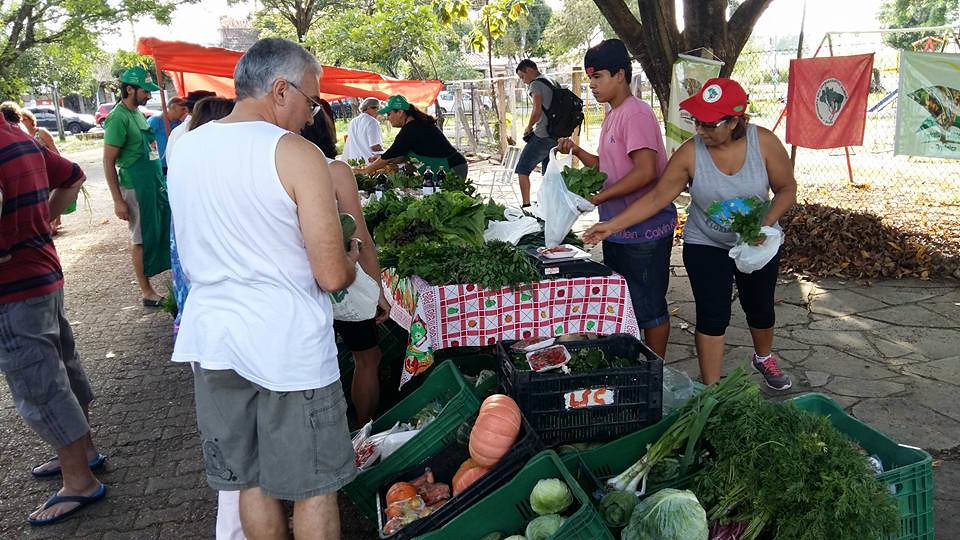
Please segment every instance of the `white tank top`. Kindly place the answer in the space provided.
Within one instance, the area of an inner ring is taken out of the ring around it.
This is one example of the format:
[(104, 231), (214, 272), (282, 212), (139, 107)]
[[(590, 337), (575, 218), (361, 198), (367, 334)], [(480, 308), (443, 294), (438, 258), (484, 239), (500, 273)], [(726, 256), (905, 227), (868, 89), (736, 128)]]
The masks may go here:
[(311, 269), (299, 224), (296, 205), (283, 188), (276, 171), (275, 154), (278, 141), (289, 132), (266, 122), (219, 123), (211, 122), (183, 135), (169, 165), (168, 188), (179, 254), (184, 273), (191, 284), (172, 358), (176, 362), (197, 362), (206, 370), (233, 370), (248, 380), (273, 391), (293, 391), (319, 388), (338, 381), (339, 374), (331, 308), (327, 294), (319, 289)]

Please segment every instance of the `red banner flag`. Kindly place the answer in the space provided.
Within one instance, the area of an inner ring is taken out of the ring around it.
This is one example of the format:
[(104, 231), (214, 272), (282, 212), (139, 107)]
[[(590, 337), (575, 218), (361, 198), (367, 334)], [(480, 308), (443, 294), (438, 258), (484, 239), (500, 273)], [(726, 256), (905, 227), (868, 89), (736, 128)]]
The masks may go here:
[(867, 101), (872, 73), (873, 53), (865, 55), (796, 59), (790, 61), (787, 108), (786, 142), (798, 146), (819, 149), (862, 145)]

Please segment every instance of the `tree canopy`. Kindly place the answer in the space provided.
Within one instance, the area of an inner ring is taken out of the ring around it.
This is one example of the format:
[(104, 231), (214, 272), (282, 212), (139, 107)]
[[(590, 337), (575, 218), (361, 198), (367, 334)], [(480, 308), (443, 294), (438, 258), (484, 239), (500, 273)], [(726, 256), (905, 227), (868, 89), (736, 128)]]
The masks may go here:
[(682, 0), (684, 31), (679, 31), (676, 19), (676, 0), (638, 0), (636, 16), (624, 0), (594, 0), (601, 12), (628, 49), (639, 61), (660, 101), (662, 110), (668, 107), (672, 66), (678, 54), (700, 48), (709, 48), (713, 54), (726, 63), (721, 70), (721, 76), (729, 76), (757, 21), (772, 0), (746, 0), (730, 6), (729, 0)]
[[(878, 15), (878, 20), (888, 29), (938, 26), (951, 23), (956, 21), (959, 0), (885, 0), (881, 6)], [(906, 33), (888, 34), (884, 35), (884, 41), (894, 48), (912, 50), (912, 43), (928, 35), (919, 31), (915, 33)]]
[(122, 2), (106, 2), (102, 0), (25, 0), (18, 2), (0, 2), (0, 19), (4, 30), (0, 37), (0, 94), (15, 99), (29, 87), (45, 86), (53, 82), (75, 88), (79, 79), (84, 79), (102, 60), (102, 54), (96, 46), (96, 38), (106, 32), (114, 30), (119, 23), (145, 16), (151, 17), (161, 23), (169, 23), (171, 14), (177, 5), (194, 2), (198, 0), (126, 0)]

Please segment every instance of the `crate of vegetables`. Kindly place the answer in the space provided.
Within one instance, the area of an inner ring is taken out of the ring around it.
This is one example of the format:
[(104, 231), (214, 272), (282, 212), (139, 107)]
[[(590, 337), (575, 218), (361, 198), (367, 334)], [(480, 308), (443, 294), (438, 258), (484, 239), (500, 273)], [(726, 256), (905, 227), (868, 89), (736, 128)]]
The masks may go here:
[(529, 539), (567, 540), (572, 539), (613, 540), (612, 536), (593, 507), (586, 493), (552, 450), (546, 450), (536, 455), (509, 481), (438, 529), (418, 537), (425, 540), (472, 539), (503, 539), (515, 535)]
[(468, 439), (462, 436), (435, 455), (393, 477), (382, 486), (377, 498), (380, 538), (408, 539), (440, 527), (511, 479), (532, 457), (543, 449), (542, 443), (508, 396), (496, 395), (486, 399), (470, 429)]
[[(702, 506), (698, 530), (709, 528), (711, 537), (751, 539), (773, 531), (791, 537), (909, 540), (930, 540), (934, 537), (932, 459), (924, 450), (899, 444), (850, 415), (827, 396), (809, 393), (781, 403), (765, 402), (759, 389), (740, 368), (694, 397), (688, 404), (654, 425), (600, 447), (565, 458), (566, 465), (582, 461), (594, 478), (580, 480), (612, 530), (631, 524), (634, 531), (651, 525), (645, 516), (631, 517), (629, 507), (612, 494), (637, 494), (642, 501), (658, 493), (681, 502), (691, 492)], [(689, 533), (668, 534), (661, 530), (653, 536), (668, 539), (690, 537)]]
[(444, 361), (427, 378), (421, 387), (405, 398), (372, 423), (371, 433), (380, 433), (391, 430), (398, 423), (422, 424), (422, 428), (411, 438), (387, 457), (372, 466), (367, 463), (369, 447), (362, 445), (356, 449), (358, 466), (362, 468), (355, 480), (343, 488), (344, 492), (363, 513), (373, 522), (377, 521), (376, 497), (380, 486), (389, 478), (432, 455), (455, 440), (459, 426), (478, 412), (480, 402), (471, 386), (467, 384), (453, 363)]
[(569, 442), (598, 441), (611, 440), (657, 422), (661, 419), (663, 361), (639, 340), (629, 334), (616, 334), (608, 336), (571, 335), (545, 340), (503, 341), (498, 346), (500, 385), (514, 399), (547, 447)]

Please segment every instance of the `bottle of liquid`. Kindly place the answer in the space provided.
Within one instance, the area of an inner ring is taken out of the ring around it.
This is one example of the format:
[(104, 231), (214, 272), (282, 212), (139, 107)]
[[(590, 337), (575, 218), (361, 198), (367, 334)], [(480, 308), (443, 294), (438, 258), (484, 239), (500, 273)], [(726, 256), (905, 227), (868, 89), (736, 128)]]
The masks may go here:
[(386, 174), (380, 173), (377, 177), (377, 182), (374, 194), (374, 200), (379, 200), (383, 198), (384, 194), (388, 189), (388, 180)]
[(440, 193), (444, 184), (446, 180), (446, 173), (444, 168), (440, 168), (436, 174), (436, 178), (435, 182), (434, 191), (436, 193)]
[(422, 191), (423, 196), (427, 196), (431, 195), (435, 193), (434, 174), (430, 168), (427, 168), (423, 174), (423, 178)]

